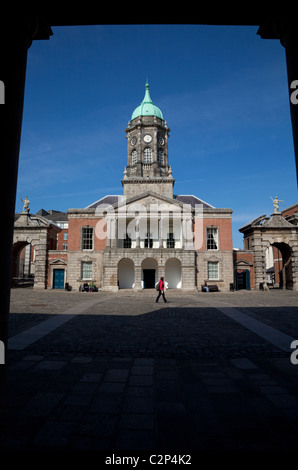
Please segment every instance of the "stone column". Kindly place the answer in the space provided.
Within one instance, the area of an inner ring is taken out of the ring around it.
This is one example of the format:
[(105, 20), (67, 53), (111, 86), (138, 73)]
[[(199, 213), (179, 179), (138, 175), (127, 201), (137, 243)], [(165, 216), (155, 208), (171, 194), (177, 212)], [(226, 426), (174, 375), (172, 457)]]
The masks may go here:
[(266, 283), (266, 268), (265, 251), (265, 247), (262, 245), (261, 236), (257, 237), (255, 237), (252, 242), (252, 248), (254, 252), (254, 258), (255, 280), (255, 290), (259, 290), (259, 287), (260, 283)]
[(47, 286), (47, 241), (46, 234), (41, 233), (40, 238), (34, 247), (35, 251), (35, 264), (34, 285), (34, 289), (45, 289)]
[(115, 248), (117, 248), (117, 239), (118, 235), (117, 228), (117, 217), (116, 219), (115, 217), (110, 220), (110, 247)]
[(134, 270), (134, 289), (135, 291), (139, 291), (142, 290), (141, 275), (142, 269), (140, 265), (135, 265)]
[(298, 247), (297, 247), (295, 252), (293, 252), (292, 257), (292, 273), (293, 285), (293, 289), (294, 291), (298, 291)]
[(182, 222), (182, 234), (183, 248), (187, 250), (192, 249), (194, 249), (193, 236), (193, 224), (191, 216), (187, 216), (189, 217), (183, 217)]
[(162, 248), (163, 246), (163, 217), (160, 217), (158, 221), (158, 226), (159, 242), (159, 248)]
[(136, 228), (135, 232), (136, 238), (136, 248), (140, 248), (140, 219), (138, 216), (136, 219)]

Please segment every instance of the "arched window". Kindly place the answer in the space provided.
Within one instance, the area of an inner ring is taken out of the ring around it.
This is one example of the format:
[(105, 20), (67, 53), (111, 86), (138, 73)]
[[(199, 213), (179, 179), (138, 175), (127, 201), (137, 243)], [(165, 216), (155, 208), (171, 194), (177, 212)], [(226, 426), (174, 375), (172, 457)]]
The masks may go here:
[(143, 162), (146, 163), (152, 163), (152, 149), (148, 147), (147, 146), (144, 150), (143, 157)]
[(164, 161), (164, 156), (163, 151), (162, 149), (158, 149), (158, 163), (161, 165), (163, 165)]
[(132, 153), (132, 165), (136, 165), (137, 163), (137, 159), (138, 155), (136, 150), (133, 150)]

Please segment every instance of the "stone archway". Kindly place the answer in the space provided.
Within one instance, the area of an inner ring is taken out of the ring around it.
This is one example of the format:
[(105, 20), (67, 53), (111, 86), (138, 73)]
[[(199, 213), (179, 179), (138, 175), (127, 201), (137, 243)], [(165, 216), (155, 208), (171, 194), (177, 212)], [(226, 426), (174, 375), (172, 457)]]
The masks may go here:
[(19, 253), (27, 244), (34, 248), (34, 288), (40, 288), (45, 289), (47, 286), (47, 271), (48, 249), (53, 246), (56, 242), (57, 233), (61, 231), (59, 227), (53, 224), (43, 217), (27, 213), (21, 213), (19, 217), (15, 222), (13, 240), (13, 263)]
[(255, 288), (267, 290), (266, 257), (266, 252), (271, 245), (279, 254), (278, 259), (282, 261), (278, 273), (282, 280), (281, 286), (285, 289), (289, 289), (298, 290), (298, 235), (297, 226), (288, 220), (279, 212), (275, 212), (269, 217), (263, 216), (259, 217), (239, 230), (244, 234), (244, 240), (254, 254)]
[(168, 284), (168, 288), (181, 288), (182, 286), (181, 267), (181, 263), (179, 259), (175, 258), (170, 258), (166, 261), (165, 268), (165, 280)]
[(34, 262), (35, 254), (34, 247), (31, 242), (25, 241), (18, 241), (13, 245), (12, 256), (12, 286), (17, 287), (26, 287), (34, 284)]
[(287, 243), (281, 242), (275, 242), (271, 245), (276, 249), (276, 253), (280, 253), (277, 264), (276, 260), (274, 263), (275, 273), (276, 278), (278, 274), (279, 287), (283, 289), (293, 289), (293, 274), (292, 263), (293, 251), (291, 247)]
[(119, 261), (118, 266), (118, 285), (119, 289), (130, 289), (134, 288), (134, 265), (133, 261), (129, 258), (123, 258)]

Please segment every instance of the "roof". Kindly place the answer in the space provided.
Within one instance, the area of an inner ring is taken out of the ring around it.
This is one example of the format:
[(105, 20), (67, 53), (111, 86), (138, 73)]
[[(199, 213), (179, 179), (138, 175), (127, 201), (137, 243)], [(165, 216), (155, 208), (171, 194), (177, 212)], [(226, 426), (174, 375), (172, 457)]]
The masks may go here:
[(196, 205), (203, 205), (203, 208), (214, 208), (214, 206), (213, 206), (193, 195), (174, 195), (174, 199), (183, 203), (184, 204), (190, 204), (194, 209)]
[(87, 206), (86, 207), (85, 209), (96, 208), (101, 205), (112, 205), (118, 202), (118, 201), (123, 199), (123, 196), (121, 195), (107, 195)]
[(145, 89), (145, 95), (143, 100), (140, 105), (136, 108), (132, 114), (131, 119), (132, 120), (140, 116), (155, 116), (163, 120), (163, 115), (161, 111), (158, 107), (154, 105), (150, 96), (149, 90), (149, 86), (148, 82), (146, 82)]
[[(189, 204), (193, 209), (197, 205), (203, 205), (203, 208), (214, 208), (214, 207), (201, 199), (193, 195), (174, 195), (173, 199), (184, 204)], [(102, 205), (112, 205), (116, 204), (124, 199), (124, 196), (120, 195), (108, 195), (103, 197), (89, 205), (84, 208), (87, 209), (95, 209)]]
[(68, 216), (66, 212), (61, 211), (51, 210), (47, 211), (43, 209), (41, 209), (35, 214), (44, 217), (51, 221), (56, 222), (68, 221)]

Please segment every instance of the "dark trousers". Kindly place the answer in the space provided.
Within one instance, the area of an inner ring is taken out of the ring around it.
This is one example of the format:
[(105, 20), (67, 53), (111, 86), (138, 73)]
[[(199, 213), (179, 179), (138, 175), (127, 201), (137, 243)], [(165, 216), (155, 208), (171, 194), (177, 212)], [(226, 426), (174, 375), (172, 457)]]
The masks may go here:
[(161, 295), (163, 296), (163, 299), (166, 304), (167, 300), (166, 300), (164, 291), (162, 291), (160, 290), (156, 299), (156, 301), (157, 303)]

